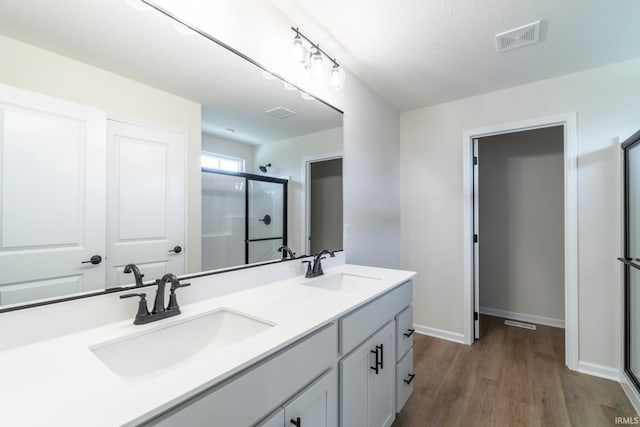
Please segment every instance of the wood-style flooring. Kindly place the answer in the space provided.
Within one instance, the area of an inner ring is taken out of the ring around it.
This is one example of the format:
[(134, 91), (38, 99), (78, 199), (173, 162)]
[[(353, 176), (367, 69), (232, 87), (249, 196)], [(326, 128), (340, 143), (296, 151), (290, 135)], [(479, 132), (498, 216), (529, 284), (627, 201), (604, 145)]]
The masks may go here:
[(564, 329), (538, 326), (536, 331), (504, 325), (504, 319), (482, 315), (481, 320), (481, 339), (471, 346), (459, 344), (416, 334), (414, 341), (414, 368), (416, 374), (413, 393), (391, 427), (454, 426), (570, 426), (589, 427), (616, 426), (615, 417), (638, 417), (619, 383), (571, 371), (564, 366)]

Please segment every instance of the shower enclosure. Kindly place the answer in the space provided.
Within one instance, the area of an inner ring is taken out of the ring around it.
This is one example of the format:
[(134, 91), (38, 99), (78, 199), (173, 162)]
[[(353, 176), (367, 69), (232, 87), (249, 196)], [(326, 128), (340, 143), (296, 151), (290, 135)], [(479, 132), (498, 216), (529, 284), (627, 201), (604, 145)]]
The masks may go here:
[(625, 372), (638, 391), (640, 388), (640, 239), (640, 130), (622, 144), (624, 154), (624, 256), (618, 259), (624, 263), (624, 285), (625, 341), (624, 358)]
[(282, 255), (278, 250), (282, 245), (287, 245), (287, 190), (288, 180), (243, 173), (235, 173), (202, 169), (202, 267), (203, 271), (280, 259)]

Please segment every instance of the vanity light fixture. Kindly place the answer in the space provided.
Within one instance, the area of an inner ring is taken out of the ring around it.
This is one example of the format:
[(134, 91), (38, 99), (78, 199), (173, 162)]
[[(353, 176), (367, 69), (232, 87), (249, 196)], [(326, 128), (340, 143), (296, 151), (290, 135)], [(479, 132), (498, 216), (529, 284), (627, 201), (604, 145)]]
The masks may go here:
[[(344, 71), (337, 61), (320, 48), (318, 44), (314, 43), (296, 28), (290, 27), (295, 33), (292, 48), (293, 59), (296, 64), (304, 67), (309, 73), (311, 78), (316, 81), (320, 81), (328, 76), (328, 85), (331, 90), (336, 91), (341, 91), (344, 87), (346, 76)], [(325, 69), (325, 57), (333, 64), (331, 70), (327, 73)]]

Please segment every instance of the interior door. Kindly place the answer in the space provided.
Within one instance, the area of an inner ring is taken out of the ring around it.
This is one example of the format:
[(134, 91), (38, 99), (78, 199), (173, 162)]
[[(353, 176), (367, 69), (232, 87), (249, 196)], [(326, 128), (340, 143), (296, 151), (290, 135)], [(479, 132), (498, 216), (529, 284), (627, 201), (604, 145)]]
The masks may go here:
[(185, 228), (186, 201), (185, 192), (185, 158), (186, 134), (109, 120), (108, 124), (107, 245), (107, 287), (133, 283), (132, 275), (123, 273), (124, 265), (131, 263), (136, 264), (145, 276), (145, 281), (161, 277), (164, 273), (184, 274), (186, 265)]
[(479, 292), (479, 233), (479, 191), (478, 170), (479, 166), (478, 147), (478, 139), (474, 139), (473, 142), (473, 238), (473, 259), (474, 305), (474, 311), (473, 315), (474, 321), (474, 335), (475, 339), (480, 339), (480, 318), (479, 313), (480, 309)]
[(106, 130), (104, 113), (84, 106), (3, 85), (0, 86), (0, 304), (3, 305), (103, 288), (104, 282), (105, 164)]
[(247, 195), (248, 201), (246, 263), (252, 263), (280, 259), (282, 254), (277, 251), (279, 247), (286, 244), (286, 201), (285, 184), (278, 182), (262, 181), (249, 178)]

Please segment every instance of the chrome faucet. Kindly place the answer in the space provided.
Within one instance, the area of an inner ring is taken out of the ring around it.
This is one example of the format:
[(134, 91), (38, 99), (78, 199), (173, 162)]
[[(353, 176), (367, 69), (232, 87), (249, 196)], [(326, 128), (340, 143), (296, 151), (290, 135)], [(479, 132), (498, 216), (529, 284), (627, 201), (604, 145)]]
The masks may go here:
[(311, 278), (319, 276), (324, 274), (321, 263), (321, 260), (326, 258), (322, 256), (327, 253), (331, 257), (336, 257), (333, 251), (325, 249), (320, 252), (314, 256), (313, 262), (308, 260), (302, 261), (303, 263), (307, 263), (307, 270), (305, 276), (307, 278)]
[(284, 245), (279, 248), (278, 247), (278, 252), (282, 252), (282, 260), (286, 260), (288, 256), (291, 259), (295, 259), (295, 254), (290, 248), (285, 245)]
[(127, 264), (124, 268), (123, 272), (128, 274), (129, 273), (133, 273), (135, 280), (135, 287), (139, 287), (143, 286), (142, 278), (144, 277), (144, 274), (141, 274), (139, 269), (136, 265), (131, 263), (132, 264)]
[[(181, 287), (190, 286), (190, 283), (181, 284), (175, 274), (167, 273), (162, 278), (155, 281), (157, 287), (153, 310), (150, 314), (147, 307), (146, 297), (146, 293), (132, 293), (119, 296), (121, 299), (138, 296), (140, 299), (137, 313), (134, 320), (134, 324), (144, 324), (170, 317), (180, 314), (180, 310), (178, 305), (175, 291)], [(166, 283), (171, 283), (169, 302), (168, 306), (165, 308), (164, 298)]]

